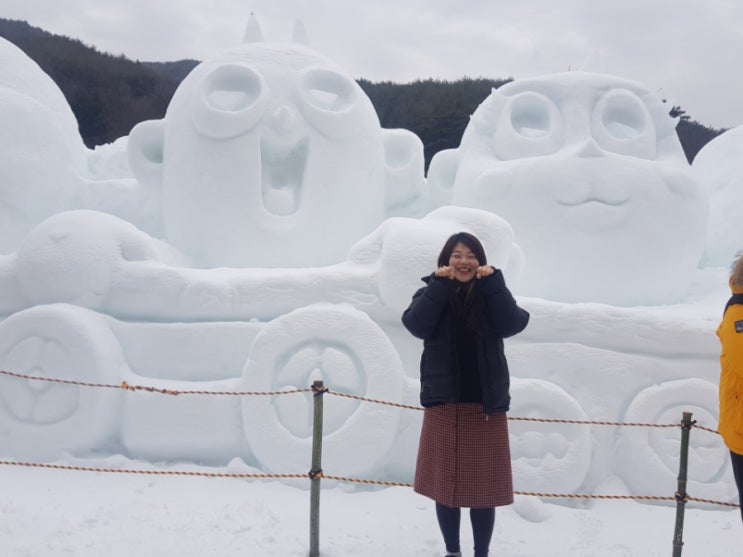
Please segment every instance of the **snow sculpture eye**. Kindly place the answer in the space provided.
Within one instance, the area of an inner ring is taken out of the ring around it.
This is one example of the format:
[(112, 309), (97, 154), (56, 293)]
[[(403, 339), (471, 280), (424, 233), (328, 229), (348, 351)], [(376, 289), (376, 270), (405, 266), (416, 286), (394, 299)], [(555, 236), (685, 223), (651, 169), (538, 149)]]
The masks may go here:
[(563, 143), (563, 124), (561, 114), (553, 102), (544, 95), (534, 92), (524, 92), (511, 97), (501, 113), (495, 137), (495, 152), (501, 160), (510, 160), (527, 157), (548, 155), (557, 151)]
[(191, 113), (193, 123), (202, 134), (215, 139), (223, 139), (237, 136), (247, 132), (256, 125), (263, 115), (268, 98), (264, 78), (253, 69), (241, 64), (231, 63), (222, 65), (210, 71), (203, 79), (192, 99)]
[(656, 159), (656, 138), (655, 129), (650, 115), (646, 107), (637, 95), (626, 89), (613, 89), (604, 94), (594, 108), (591, 121), (591, 127), (592, 135), (603, 149), (620, 154), (650, 159)]
[(299, 79), (299, 86), (300, 108), (306, 120), (323, 134), (333, 137), (343, 137), (352, 134), (354, 130), (354, 115), (356, 111), (358, 96), (355, 83), (347, 77), (332, 70), (320, 68), (309, 68), (301, 73)]

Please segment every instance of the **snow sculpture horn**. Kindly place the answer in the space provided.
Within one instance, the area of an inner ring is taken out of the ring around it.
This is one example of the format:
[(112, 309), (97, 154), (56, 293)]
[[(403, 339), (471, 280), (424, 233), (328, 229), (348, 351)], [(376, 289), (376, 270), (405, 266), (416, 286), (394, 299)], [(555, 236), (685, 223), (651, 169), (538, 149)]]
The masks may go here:
[(243, 37), (243, 43), (255, 43), (264, 42), (264, 38), (256, 17), (251, 13), (247, 23), (245, 31)]
[(292, 35), (292, 43), (298, 44), (309, 47), (310, 45), (308, 36), (305, 25), (301, 19), (297, 18), (294, 23), (294, 27)]

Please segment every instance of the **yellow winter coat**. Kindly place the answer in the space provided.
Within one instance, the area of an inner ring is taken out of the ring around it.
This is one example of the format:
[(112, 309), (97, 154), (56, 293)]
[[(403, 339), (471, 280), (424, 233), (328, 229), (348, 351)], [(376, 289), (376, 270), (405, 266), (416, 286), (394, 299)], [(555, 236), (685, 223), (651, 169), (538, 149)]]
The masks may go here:
[[(722, 349), (720, 358), (721, 366), (719, 393), (719, 421), (718, 430), (728, 448), (735, 453), (743, 455), (743, 305), (735, 304), (728, 308), (717, 330), (717, 334), (720, 340)], [(735, 288), (731, 286), (732, 294), (743, 294), (743, 287)]]

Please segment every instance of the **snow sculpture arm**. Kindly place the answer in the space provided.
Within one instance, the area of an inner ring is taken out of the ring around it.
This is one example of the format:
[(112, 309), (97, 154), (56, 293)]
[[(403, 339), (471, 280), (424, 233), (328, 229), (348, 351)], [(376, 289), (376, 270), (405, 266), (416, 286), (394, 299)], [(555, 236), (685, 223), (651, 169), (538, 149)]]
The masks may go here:
[(382, 137), (384, 145), (385, 173), (385, 203), (388, 214), (420, 214), (426, 211), (427, 200), (425, 193), (424, 164), (424, 154), (423, 143), (417, 135), (405, 129), (382, 130)]
[(456, 149), (445, 149), (434, 154), (431, 160), (428, 171), (426, 183), (428, 196), (431, 207), (437, 207), (448, 205), (451, 201), (452, 195), (452, 191), (459, 166), (459, 151)]
[(127, 146), (127, 153), (130, 166), (135, 176), (140, 183), (145, 186), (158, 188), (162, 187), (163, 173), (163, 142), (164, 124), (163, 120), (150, 120), (139, 123), (131, 129)]

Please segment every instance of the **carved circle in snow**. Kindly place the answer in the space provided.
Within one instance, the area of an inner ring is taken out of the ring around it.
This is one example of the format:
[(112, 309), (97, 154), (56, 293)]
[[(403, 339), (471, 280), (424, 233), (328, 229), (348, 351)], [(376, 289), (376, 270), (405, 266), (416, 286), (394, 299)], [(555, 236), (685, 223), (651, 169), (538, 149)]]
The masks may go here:
[[(388, 401), (402, 401), (405, 375), (398, 355), (388, 336), (364, 313), (346, 305), (317, 304), (296, 310), (268, 323), (255, 339), (243, 372), (240, 390), (257, 391), (281, 391), (307, 388), (317, 379), (332, 391)], [(371, 474), (384, 464), (399, 430), (400, 408), (325, 394), (324, 398), (323, 467), (329, 474), (349, 476)], [(309, 393), (245, 397), (242, 403), (244, 431), (252, 452), (264, 468), (272, 472), (307, 471), (310, 460), (312, 441), (313, 395)]]
[[(94, 449), (115, 431), (121, 402), (121, 391), (114, 389), (102, 389), (30, 379), (22, 379), (3, 376), (0, 388), (0, 421), (5, 426), (0, 433), (0, 441), (7, 455), (48, 459), (58, 458), (63, 451), (75, 452)], [(15, 314), (0, 323), (0, 369), (41, 378), (57, 378), (99, 383), (119, 383), (125, 365), (119, 344), (102, 316), (75, 306), (58, 305), (38, 306)]]
[[(673, 495), (679, 470), (681, 427), (627, 427), (622, 429), (617, 447), (619, 456), (617, 472), (635, 493), (647, 495)], [(623, 422), (653, 424), (681, 424), (682, 412), (691, 412), (693, 420), (706, 427), (716, 427), (718, 412), (718, 387), (708, 381), (693, 378), (667, 382), (644, 389), (631, 401), (624, 416)], [(700, 429), (692, 428), (689, 440), (688, 467), (689, 472), (688, 491), (701, 497), (728, 500), (737, 495), (728, 466), (727, 452), (720, 436)]]

